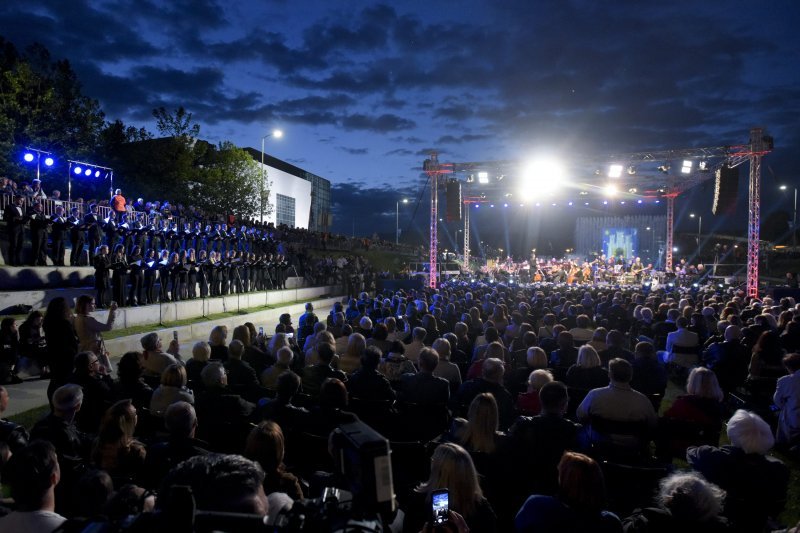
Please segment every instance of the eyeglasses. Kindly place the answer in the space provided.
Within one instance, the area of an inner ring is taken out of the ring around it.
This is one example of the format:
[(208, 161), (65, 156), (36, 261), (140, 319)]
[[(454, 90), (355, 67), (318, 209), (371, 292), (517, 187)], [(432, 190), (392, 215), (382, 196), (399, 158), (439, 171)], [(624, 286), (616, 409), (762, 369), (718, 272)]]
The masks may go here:
[(90, 367), (92, 365), (99, 364), (99, 359), (93, 359), (95, 360), (91, 360), (89, 363)]

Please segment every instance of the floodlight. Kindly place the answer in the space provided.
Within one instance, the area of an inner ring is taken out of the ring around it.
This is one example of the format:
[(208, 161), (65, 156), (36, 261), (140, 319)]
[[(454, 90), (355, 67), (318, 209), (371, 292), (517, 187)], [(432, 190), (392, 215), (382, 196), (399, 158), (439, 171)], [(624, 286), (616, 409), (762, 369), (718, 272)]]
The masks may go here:
[(618, 191), (617, 187), (613, 184), (609, 184), (604, 189), (605, 196), (612, 197), (616, 195)]
[(282, 138), (283, 134), (282, 130), (278, 129), (277, 129), (272, 132), (272, 136), (277, 139)]
[(704, 160), (699, 162), (698, 166), (698, 170), (701, 172), (707, 172), (710, 170), (707, 161)]
[(95, 175), (95, 177), (100, 177), (100, 173), (101, 174), (100, 170), (96, 170)]
[(658, 169), (657, 170), (661, 172), (666, 174), (669, 172), (670, 168), (669, 164), (667, 163), (665, 163), (656, 168)]
[(568, 204), (568, 206), (573, 206), (573, 202), (571, 201), (569, 201)]
[(504, 203), (504, 207), (508, 208), (506, 207), (508, 207), (508, 203)]
[(23, 157), (26, 162), (31, 162), (34, 160), (34, 156), (32, 153), (28, 152), (26, 153), (25, 153)]
[(787, 190), (787, 185), (780, 185), (779, 189), (782, 190)]
[(541, 159), (530, 162), (523, 168), (520, 193), (525, 198), (529, 198), (534, 195), (551, 194), (562, 184), (565, 176), (565, 171), (562, 165), (553, 160)]
[(638, 192), (637, 188), (633, 187), (632, 187), (628, 189), (628, 192), (631, 194), (636, 194)]
[(92, 170), (87, 168), (85, 171), (85, 175), (87, 176), (91, 176), (92, 172)]
[(482, 171), (478, 173), (478, 180), (480, 184), (488, 184), (489, 182), (489, 177), (488, 172)]
[(604, 200), (603, 203), (603, 205), (608, 205), (608, 201), (606, 200)]
[(44, 161), (46, 166), (52, 166), (54, 163), (54, 161), (52, 157), (46, 157)]
[(635, 175), (636, 173), (636, 167), (632, 165), (628, 167), (627, 171), (629, 175)]
[(74, 168), (74, 172), (77, 176), (77, 174), (81, 174), (83, 169), (79, 166), (77, 166)]
[(689, 174), (691, 173), (692, 165), (692, 161), (690, 160), (684, 160), (682, 165), (681, 172), (684, 174)]
[(493, 208), (494, 206), (494, 204), (490, 204), (490, 207)]
[(623, 167), (623, 166), (618, 164), (614, 164), (609, 167), (608, 175), (607, 173), (608, 177), (613, 178), (618, 178), (622, 175)]
[(642, 204), (643, 202), (644, 201), (640, 199), (636, 202), (639, 204)]
[(678, 247), (673, 247), (673, 252), (678, 252)]

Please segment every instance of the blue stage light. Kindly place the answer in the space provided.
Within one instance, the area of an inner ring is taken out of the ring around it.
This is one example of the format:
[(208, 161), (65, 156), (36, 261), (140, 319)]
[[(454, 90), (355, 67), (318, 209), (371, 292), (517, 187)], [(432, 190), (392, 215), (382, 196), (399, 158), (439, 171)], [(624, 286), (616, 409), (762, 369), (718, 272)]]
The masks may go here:
[(608, 205), (608, 201), (606, 200), (604, 200), (603, 203), (603, 205)]
[(642, 204), (643, 203), (643, 199), (642, 201), (641, 199), (637, 201), (638, 204)]
[(655, 200), (655, 203), (658, 204), (660, 203), (660, 200)]
[(96, 175), (94, 176), (99, 178), (101, 173), (100, 170), (96, 170), (95, 174)]
[(92, 172), (91, 169), (86, 169), (85, 171), (85, 175), (87, 176), (91, 176)]
[(494, 206), (494, 204), (490, 204), (490, 207), (493, 208)]
[(573, 202), (571, 200), (569, 203), (568, 201), (568, 206), (573, 206)]
[(76, 166), (74, 169), (74, 173), (77, 174), (81, 174), (82, 172), (82, 168), (80, 166)]
[(504, 207), (508, 208), (506, 207), (508, 207), (508, 203), (504, 203)]
[(45, 158), (44, 162), (46, 166), (52, 166), (54, 163), (54, 161), (52, 157), (49, 157)]
[(30, 152), (26, 152), (23, 157), (26, 162), (32, 162), (34, 159), (34, 155), (31, 153)]

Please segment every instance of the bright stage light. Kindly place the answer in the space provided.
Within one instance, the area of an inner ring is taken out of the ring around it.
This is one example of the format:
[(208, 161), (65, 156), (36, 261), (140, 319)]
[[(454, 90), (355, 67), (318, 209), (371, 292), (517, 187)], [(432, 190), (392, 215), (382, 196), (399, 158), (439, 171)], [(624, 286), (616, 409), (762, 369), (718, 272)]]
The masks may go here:
[(97, 170), (95, 173), (95, 177), (98, 177), (99, 178), (101, 173), (100, 170)]
[(282, 130), (278, 129), (277, 129), (272, 132), (273, 139), (274, 138), (279, 139), (283, 137), (283, 133)]
[(683, 163), (681, 171), (684, 174), (689, 174), (691, 173), (692, 165), (692, 161), (690, 160), (684, 160)]
[(607, 197), (615, 197), (618, 192), (618, 190), (616, 186), (612, 184), (609, 184), (604, 188), (604, 192)]
[(643, 202), (644, 201), (640, 199), (636, 202), (639, 204), (642, 204)]
[(636, 173), (636, 167), (632, 165), (628, 167), (627, 171), (629, 175), (635, 175)]
[(622, 175), (623, 167), (623, 166), (618, 164), (614, 164), (609, 167), (608, 176), (608, 177), (613, 178), (618, 178)]
[(34, 156), (33, 154), (28, 152), (24, 154), (24, 160), (27, 162), (31, 162), (34, 160)]
[(90, 168), (89, 170), (88, 167), (85, 171), (85, 175), (87, 176), (91, 176), (92, 172)]
[(77, 175), (82, 173), (82, 168), (80, 166), (76, 166), (74, 169), (74, 173)]
[(543, 194), (552, 194), (563, 182), (565, 175), (565, 168), (557, 162), (553, 160), (542, 159), (533, 161), (525, 166), (522, 173), (521, 187), (520, 194), (525, 198), (529, 198)]
[(568, 204), (568, 206), (573, 206), (573, 202), (571, 201), (569, 201)]
[(478, 180), (480, 184), (488, 184), (489, 182), (489, 177), (488, 172), (482, 171), (478, 173)]
[(46, 157), (44, 161), (46, 166), (52, 166), (54, 163), (54, 161), (52, 157)]
[(508, 208), (506, 207), (508, 207), (508, 203), (504, 203), (504, 207)]

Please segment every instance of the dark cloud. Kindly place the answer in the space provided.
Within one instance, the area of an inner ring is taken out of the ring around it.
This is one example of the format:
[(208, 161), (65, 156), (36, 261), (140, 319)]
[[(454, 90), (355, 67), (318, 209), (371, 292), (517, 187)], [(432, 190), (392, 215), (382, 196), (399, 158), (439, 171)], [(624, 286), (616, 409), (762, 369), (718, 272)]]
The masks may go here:
[(369, 153), (369, 149), (365, 148), (357, 148), (341, 147), (337, 147), (337, 149), (352, 155), (365, 155)]
[(386, 156), (399, 155), (406, 156), (410, 155), (414, 155), (414, 151), (403, 148), (399, 148), (386, 152), (385, 154)]
[(461, 144), (466, 142), (470, 142), (483, 140), (491, 138), (491, 136), (487, 134), (463, 134), (458, 136), (448, 135), (442, 136), (437, 140), (437, 144)]
[(414, 122), (406, 118), (391, 114), (383, 114), (379, 116), (370, 116), (363, 114), (357, 113), (342, 117), (341, 124), (343, 128), (353, 130), (365, 130), (379, 132), (391, 132), (401, 130), (411, 129), (415, 126)]

